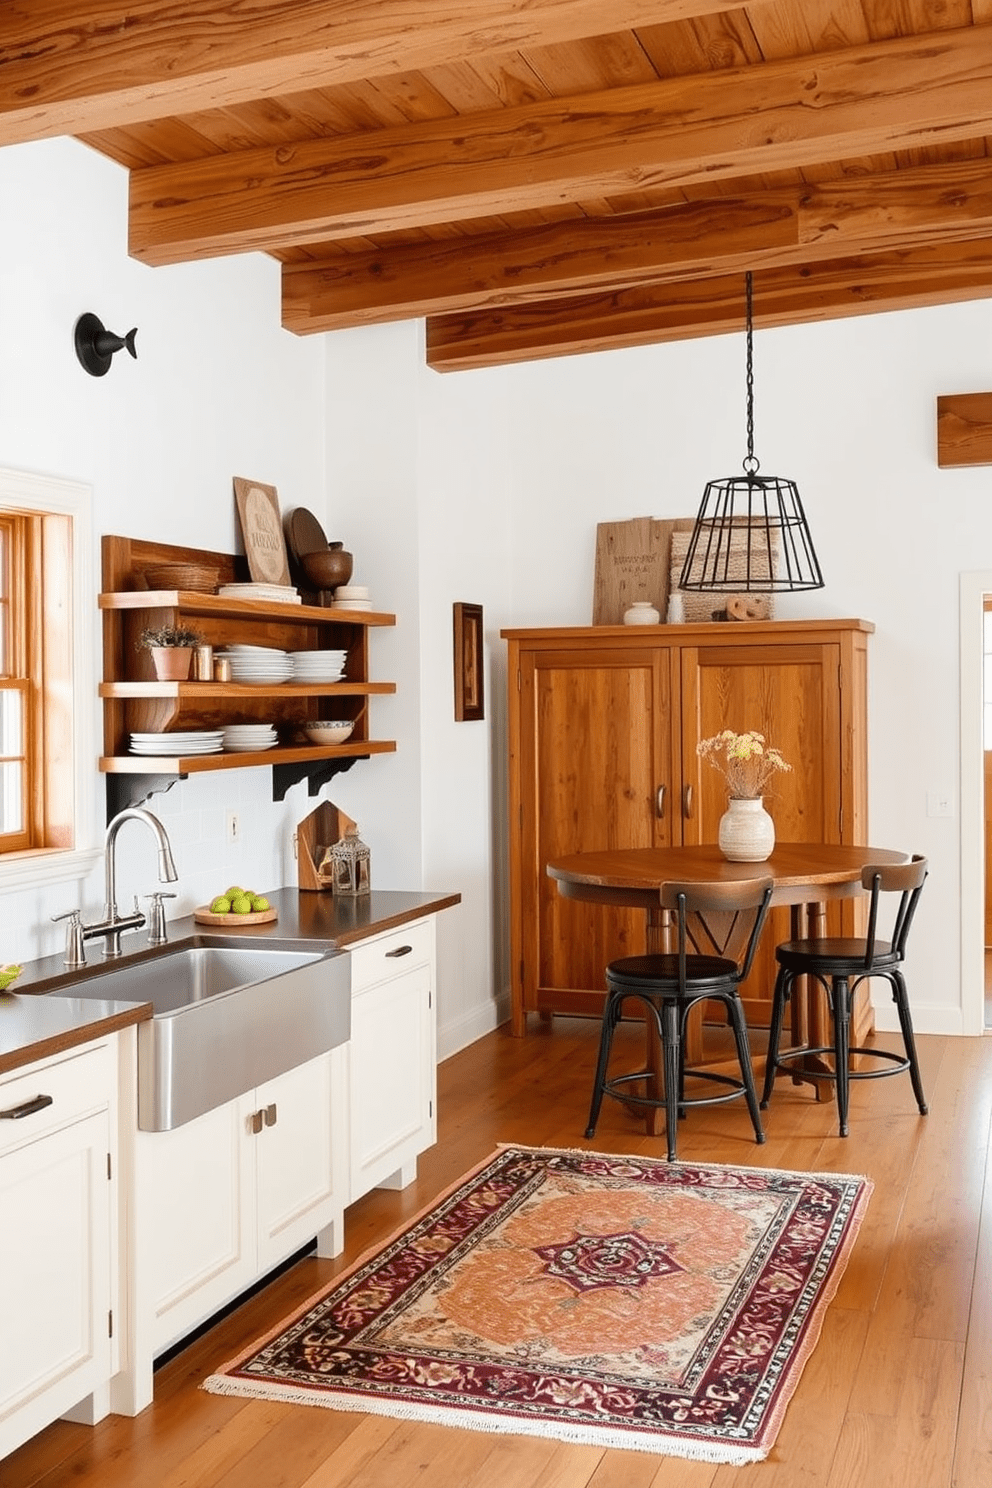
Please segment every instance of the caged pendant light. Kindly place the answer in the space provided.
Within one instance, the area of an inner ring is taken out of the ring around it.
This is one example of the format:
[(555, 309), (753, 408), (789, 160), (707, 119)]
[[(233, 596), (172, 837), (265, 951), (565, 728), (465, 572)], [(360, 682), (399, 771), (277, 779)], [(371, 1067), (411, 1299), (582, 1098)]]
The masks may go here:
[(682, 590), (731, 593), (796, 591), (822, 588), (824, 584), (797, 487), (792, 480), (758, 474), (760, 464), (754, 455), (752, 273), (746, 273), (746, 340), (747, 454), (743, 462), (744, 474), (708, 482), (688, 545), (679, 585)]

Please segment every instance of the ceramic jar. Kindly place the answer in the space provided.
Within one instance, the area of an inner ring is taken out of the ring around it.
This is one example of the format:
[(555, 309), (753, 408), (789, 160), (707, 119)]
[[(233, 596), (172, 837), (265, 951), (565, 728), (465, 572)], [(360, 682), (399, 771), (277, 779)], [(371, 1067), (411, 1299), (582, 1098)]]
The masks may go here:
[(657, 608), (649, 601), (634, 601), (630, 607), (625, 611), (622, 622), (626, 625), (643, 625), (660, 623), (661, 617)]
[(763, 862), (771, 855), (775, 844), (775, 829), (773, 819), (763, 807), (763, 798), (730, 798), (727, 810), (720, 819), (718, 831), (718, 844), (725, 859), (735, 862)]

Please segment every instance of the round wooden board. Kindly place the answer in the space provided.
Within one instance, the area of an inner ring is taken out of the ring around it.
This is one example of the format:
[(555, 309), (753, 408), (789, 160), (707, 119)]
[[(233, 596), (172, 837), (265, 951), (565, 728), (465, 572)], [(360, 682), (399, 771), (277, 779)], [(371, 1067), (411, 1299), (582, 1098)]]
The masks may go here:
[(277, 911), (271, 908), (267, 910), (245, 914), (225, 913), (214, 913), (207, 907), (201, 907), (194, 911), (194, 921), (203, 924), (230, 926), (236, 927), (271, 922), (277, 920)]

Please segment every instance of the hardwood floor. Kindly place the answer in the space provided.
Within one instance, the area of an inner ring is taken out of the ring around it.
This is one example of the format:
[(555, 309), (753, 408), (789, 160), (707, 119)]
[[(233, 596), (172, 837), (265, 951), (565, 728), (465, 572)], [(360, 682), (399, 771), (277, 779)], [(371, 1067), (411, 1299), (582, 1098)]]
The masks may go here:
[[(197, 1387), (208, 1373), (272, 1325), (502, 1141), (662, 1154), (662, 1139), (647, 1138), (634, 1118), (613, 1102), (606, 1102), (594, 1143), (583, 1140), (598, 1024), (560, 1018), (517, 1041), (500, 1030), (445, 1063), (439, 1071), (440, 1142), (421, 1159), (418, 1181), (404, 1193), (374, 1192), (347, 1212), (347, 1253), (334, 1263), (305, 1257), (157, 1370), (154, 1404), (134, 1420), (111, 1417), (93, 1429), (59, 1421), (0, 1464), (1, 1488), (403, 1488), (726, 1488), (817, 1488), (979, 1488), (992, 1480), (992, 1039), (919, 1038), (930, 1116), (918, 1116), (907, 1076), (853, 1086), (850, 1138), (837, 1138), (834, 1106), (781, 1079), (765, 1118), (767, 1143), (756, 1146), (743, 1104), (691, 1111), (679, 1130), (680, 1159), (866, 1173), (877, 1185), (852, 1258), (768, 1460), (742, 1469), (521, 1437), (501, 1437), (346, 1413), (207, 1395)], [(638, 1032), (628, 1025), (619, 1036), (635, 1056)]]

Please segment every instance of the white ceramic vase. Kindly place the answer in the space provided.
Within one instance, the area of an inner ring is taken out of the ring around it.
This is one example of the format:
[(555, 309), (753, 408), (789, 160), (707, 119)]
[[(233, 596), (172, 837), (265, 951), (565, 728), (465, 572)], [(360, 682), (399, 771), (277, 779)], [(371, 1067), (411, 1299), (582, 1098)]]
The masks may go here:
[(660, 623), (661, 615), (657, 608), (649, 601), (634, 601), (630, 607), (626, 610), (623, 616), (623, 624), (628, 625), (635, 625), (656, 624)]
[(764, 862), (772, 853), (775, 842), (775, 829), (773, 819), (764, 808), (762, 798), (730, 798), (727, 810), (720, 819), (718, 834), (718, 844), (725, 858), (735, 862)]

